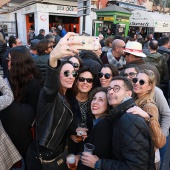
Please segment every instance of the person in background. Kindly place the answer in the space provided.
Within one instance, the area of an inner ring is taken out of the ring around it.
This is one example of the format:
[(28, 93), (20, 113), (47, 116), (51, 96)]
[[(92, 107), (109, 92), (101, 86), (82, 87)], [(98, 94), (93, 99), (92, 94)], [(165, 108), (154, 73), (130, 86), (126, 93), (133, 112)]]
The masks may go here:
[(108, 50), (112, 48), (112, 44), (113, 40), (114, 37), (112, 36), (110, 36), (106, 38), (104, 42), (105, 44), (104, 48), (103, 46), (102, 49), (102, 53), (104, 53), (108, 51)]
[[(89, 134), (87, 140), (86, 138), (86, 142), (90, 143), (94, 145), (93, 155), (97, 155), (100, 158), (110, 159), (111, 157), (111, 147), (112, 141), (112, 122), (109, 116), (108, 112), (109, 104), (108, 106), (107, 93), (107, 89), (102, 87), (99, 87), (95, 89), (89, 94), (89, 113), (92, 115), (93, 119), (93, 128), (91, 132)], [(87, 163), (83, 160), (83, 157), (89, 154), (83, 152), (81, 162), (82, 160), (82, 164), (79, 164), (77, 169), (80, 170), (90, 170), (93, 168), (88, 167)]]
[(51, 46), (55, 47), (55, 38), (52, 34), (48, 34), (45, 36), (45, 40), (46, 38), (51, 44)]
[(81, 68), (83, 67), (83, 63), (80, 57), (76, 55), (74, 56), (72, 56), (68, 58), (68, 62), (69, 60), (72, 64), (75, 70), (77, 71)]
[(30, 53), (32, 57), (33, 58), (37, 57), (38, 52), (37, 51), (37, 45), (40, 40), (36, 39), (32, 40), (31, 39), (30, 46)]
[(160, 84), (159, 86), (163, 92), (165, 97), (168, 103), (169, 91), (169, 72), (167, 62), (165, 57), (159, 53), (157, 52), (158, 46), (158, 42), (155, 40), (151, 40), (149, 44), (149, 48), (150, 54), (149, 53), (145, 59), (144, 57), (145, 62), (155, 66), (159, 71), (160, 77)]
[(103, 65), (98, 75), (99, 79), (100, 79), (100, 83), (102, 87), (108, 87), (110, 83), (112, 78), (119, 75), (119, 73), (117, 67), (113, 66), (115, 65), (110, 64), (107, 64)]
[(45, 81), (46, 75), (46, 70), (47, 64), (49, 57), (49, 55), (53, 49), (53, 45), (50, 44), (52, 43), (48, 40), (46, 39), (42, 39), (44, 40), (41, 40), (38, 42), (36, 48), (37, 46), (37, 49), (38, 55), (34, 58), (33, 59), (36, 65), (40, 72), (42, 77), (40, 78), (42, 78), (41, 81), (41, 86), (43, 86)]
[[(40, 90), (40, 85), (38, 72), (36, 67), (31, 56), (27, 47), (23, 46), (18, 46), (10, 49), (9, 54), (7, 59), (8, 61), (8, 65), (9, 73), (8, 80), (14, 95), (14, 100), (10, 106), (0, 112), (0, 118), (5, 130), (11, 139), (17, 149), (21, 155), (25, 164), (25, 161), (27, 150), (33, 139), (31, 131), (31, 125), (35, 117), (37, 104), (39, 96)], [(24, 163), (22, 166), (24, 167)]]
[(64, 37), (67, 33), (66, 29), (65, 31), (65, 26), (63, 24), (61, 32), (62, 37)]
[(101, 58), (101, 59), (103, 63), (103, 64), (107, 64), (109, 63), (114, 65), (120, 70), (122, 69), (125, 64), (126, 63), (124, 58), (123, 55), (124, 55), (125, 43), (123, 40), (119, 39), (115, 39), (112, 43), (112, 49), (108, 50), (108, 52), (104, 54)]
[[(5, 131), (2, 125), (1, 120), (0, 122), (0, 169), (3, 170), (10, 169), (14, 164), (22, 159), (21, 156), (14, 145), (9, 137)], [(9, 86), (6, 80), (4, 80), (0, 75), (0, 90), (1, 94), (0, 99), (0, 110), (2, 110), (9, 106), (12, 102), (14, 99), (12, 91)]]
[(102, 53), (101, 49), (101, 45), (99, 43), (99, 46), (97, 50), (93, 50), (94, 53), (100, 58), (100, 57)]
[(35, 37), (35, 35), (34, 31), (36, 31), (30, 28), (28, 34), (28, 44), (32, 43), (31, 42), (31, 39), (32, 41)]
[(138, 42), (133, 41), (129, 41), (126, 45), (125, 49), (124, 50), (124, 54), (126, 62), (126, 66), (128, 64), (136, 64), (138, 65), (143, 64), (145, 63), (143, 59), (143, 58), (147, 56), (142, 52), (142, 44)]
[(79, 56), (82, 60), (84, 66), (88, 66), (90, 69), (92, 73), (93, 71), (94, 77), (94, 82), (96, 82), (96, 85), (99, 86), (100, 86), (100, 83), (98, 77), (98, 72), (100, 71), (103, 64), (99, 57), (98, 58), (97, 54), (92, 51), (86, 50), (82, 50), (79, 55)]
[(39, 32), (39, 33), (36, 37), (35, 35), (35, 39), (37, 39), (41, 40), (45, 38), (45, 30), (44, 29), (40, 29)]
[(53, 30), (53, 34), (55, 37), (55, 45), (57, 45), (61, 38), (60, 35), (60, 30), (59, 29), (55, 29)]
[(0, 33), (2, 33), (4, 40), (5, 38), (5, 34), (3, 29), (0, 25)]
[(0, 33), (0, 65), (2, 68), (2, 64), (3, 56), (7, 50), (7, 45), (6, 41), (3, 36), (1, 32)]
[[(8, 42), (9, 46), (10, 49), (17, 46), (22, 46), (23, 44), (20, 39), (19, 37), (14, 37), (16, 36), (11, 35), (9, 38)], [(9, 48), (5, 53), (3, 57), (2, 63), (3, 69), (3, 73), (5, 79), (8, 75), (8, 61), (5, 59), (7, 58), (9, 53)]]
[(104, 47), (104, 38), (103, 34), (100, 33), (99, 35), (99, 39), (101, 47)]
[(159, 53), (163, 55), (164, 53), (168, 55), (169, 57), (168, 58), (167, 65), (168, 63), (169, 75), (170, 73), (170, 48), (169, 50), (170, 42), (170, 38), (168, 37), (162, 37), (160, 41), (161, 41), (161, 47), (160, 45), (157, 51)]

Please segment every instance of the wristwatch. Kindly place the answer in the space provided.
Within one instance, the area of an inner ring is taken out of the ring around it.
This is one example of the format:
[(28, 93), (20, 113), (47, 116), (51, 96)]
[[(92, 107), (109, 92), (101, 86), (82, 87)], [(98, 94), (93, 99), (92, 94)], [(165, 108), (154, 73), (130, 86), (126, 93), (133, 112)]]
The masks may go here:
[(99, 170), (99, 161), (100, 160), (96, 161), (95, 166), (94, 164), (95, 170)]

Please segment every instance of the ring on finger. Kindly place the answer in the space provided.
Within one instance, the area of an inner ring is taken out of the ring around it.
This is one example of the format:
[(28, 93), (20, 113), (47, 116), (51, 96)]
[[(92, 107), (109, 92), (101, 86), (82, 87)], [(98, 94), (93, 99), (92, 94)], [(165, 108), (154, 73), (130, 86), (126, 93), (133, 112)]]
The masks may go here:
[(68, 51), (70, 51), (70, 47), (68, 45), (67, 50)]

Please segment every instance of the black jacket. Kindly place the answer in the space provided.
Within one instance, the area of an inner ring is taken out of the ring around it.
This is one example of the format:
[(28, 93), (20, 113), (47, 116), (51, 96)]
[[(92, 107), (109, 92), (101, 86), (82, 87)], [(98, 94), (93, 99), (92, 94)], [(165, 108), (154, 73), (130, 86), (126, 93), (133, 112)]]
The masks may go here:
[(39, 82), (37, 79), (33, 78), (26, 86), (23, 90), (22, 94), (22, 98), (20, 102), (18, 102), (14, 100), (10, 106), (9, 106), (5, 109), (1, 111), (0, 112), (0, 118), (4, 127), (5, 130), (18, 150), (22, 156), (26, 156), (27, 150), (29, 146), (32, 141), (32, 136), (30, 127), (35, 117), (36, 109), (40, 91), (40, 87)]
[(48, 149), (55, 150), (56, 150), (59, 145), (63, 140), (63, 138), (67, 136), (67, 131), (73, 118), (73, 114), (69, 108), (69, 106), (65, 98), (59, 93), (60, 83), (59, 78), (60, 68), (59, 70), (60, 65), (61, 65), (59, 60), (58, 63), (58, 67), (56, 68), (52, 68), (49, 66), (47, 66), (47, 70), (46, 79), (44, 86), (41, 91), (38, 103), (37, 110), (36, 131), (37, 129), (37, 139), (39, 143), (39, 145), (43, 146)]
[(33, 39), (39, 39), (40, 40), (44, 39), (44, 35), (40, 34), (39, 34)]
[(41, 85), (43, 86), (45, 81), (46, 75), (46, 70), (49, 57), (49, 54), (44, 54), (46, 55), (38, 55), (34, 58), (33, 59), (35, 63), (41, 74)]
[(168, 56), (167, 63), (169, 71), (169, 76), (170, 74), (170, 50), (167, 48), (163, 46), (160, 46), (157, 51), (158, 52), (163, 55), (164, 53), (168, 54), (169, 58)]
[(129, 99), (122, 104), (120, 105), (116, 108), (111, 109), (110, 112), (113, 122), (112, 144), (112, 159), (100, 159), (99, 162), (99, 166), (100, 166), (99, 170), (153, 170), (155, 169), (154, 164), (155, 155), (154, 148), (151, 138), (150, 133), (148, 126), (143, 118), (139, 117), (139, 116), (128, 113), (126, 113), (126, 110), (135, 105), (133, 99)]

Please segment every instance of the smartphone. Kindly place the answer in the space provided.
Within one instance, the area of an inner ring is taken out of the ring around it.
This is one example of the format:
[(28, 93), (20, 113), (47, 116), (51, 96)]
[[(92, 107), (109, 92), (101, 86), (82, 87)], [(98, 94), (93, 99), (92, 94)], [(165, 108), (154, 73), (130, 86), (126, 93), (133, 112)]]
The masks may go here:
[(83, 44), (81, 45), (73, 45), (76, 49), (83, 50), (98, 50), (99, 46), (99, 37), (93, 36), (80, 36), (74, 35), (76, 36), (71, 36), (69, 39), (69, 41), (75, 40), (77, 41), (79, 41)]

